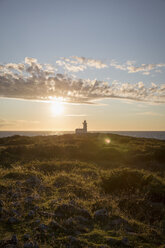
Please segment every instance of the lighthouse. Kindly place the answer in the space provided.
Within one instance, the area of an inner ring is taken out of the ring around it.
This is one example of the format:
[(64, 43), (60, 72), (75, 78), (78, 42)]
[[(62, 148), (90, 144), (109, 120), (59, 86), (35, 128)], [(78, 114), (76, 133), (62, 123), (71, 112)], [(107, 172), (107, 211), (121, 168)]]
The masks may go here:
[(80, 129), (80, 128), (75, 129), (75, 133), (78, 134), (83, 134), (87, 133), (87, 123), (85, 119), (84, 122), (81, 124), (83, 124), (83, 128)]
[(87, 124), (86, 120), (84, 120), (83, 125), (84, 134), (85, 133), (87, 133)]

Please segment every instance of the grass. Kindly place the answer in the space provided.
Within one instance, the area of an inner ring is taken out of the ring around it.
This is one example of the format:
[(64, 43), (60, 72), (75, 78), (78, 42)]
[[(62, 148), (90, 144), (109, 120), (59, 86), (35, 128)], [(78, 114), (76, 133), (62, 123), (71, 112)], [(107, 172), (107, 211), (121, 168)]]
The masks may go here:
[[(72, 135), (37, 137), (26, 137), (16, 136), (0, 139), (0, 198), (3, 204), (0, 210), (0, 235), (5, 240), (10, 238), (13, 233), (18, 236), (20, 247), (24, 244), (23, 235), (29, 233), (31, 241), (36, 241), (40, 247), (82, 247), (154, 247), (162, 247), (165, 242), (164, 234), (165, 230), (165, 169), (164, 165), (165, 159), (165, 142), (152, 139), (141, 139), (108, 134), (91, 134), (87, 135)], [(95, 211), (105, 208), (109, 215), (99, 222), (95, 218)], [(62, 216), (55, 216), (57, 209), (72, 205), (70, 211)], [(57, 221), (60, 226), (56, 231), (48, 225), (53, 221)], [(12, 224), (7, 221), (13, 216), (19, 221)], [(40, 224), (46, 224), (47, 230), (38, 229)], [(105, 143), (106, 138), (111, 140), (110, 144)], [(128, 239), (129, 243), (124, 245), (123, 240)]]

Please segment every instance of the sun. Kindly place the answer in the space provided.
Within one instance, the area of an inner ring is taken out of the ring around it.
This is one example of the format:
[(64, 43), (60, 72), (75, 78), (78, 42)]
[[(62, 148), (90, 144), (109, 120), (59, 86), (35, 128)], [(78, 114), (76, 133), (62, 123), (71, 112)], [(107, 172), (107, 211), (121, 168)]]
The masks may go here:
[(64, 108), (61, 100), (55, 100), (51, 102), (51, 111), (53, 116), (59, 116), (63, 114)]

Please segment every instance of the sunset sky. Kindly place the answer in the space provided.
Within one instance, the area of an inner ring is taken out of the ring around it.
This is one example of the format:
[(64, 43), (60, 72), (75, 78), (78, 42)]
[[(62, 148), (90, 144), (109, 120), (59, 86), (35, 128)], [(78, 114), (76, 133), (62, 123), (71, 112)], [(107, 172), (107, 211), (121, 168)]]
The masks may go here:
[(77, 127), (81, 127), (82, 121), (86, 119), (90, 130), (165, 130), (165, 0), (48, 0), (0, 0), (0, 130), (73, 130)]

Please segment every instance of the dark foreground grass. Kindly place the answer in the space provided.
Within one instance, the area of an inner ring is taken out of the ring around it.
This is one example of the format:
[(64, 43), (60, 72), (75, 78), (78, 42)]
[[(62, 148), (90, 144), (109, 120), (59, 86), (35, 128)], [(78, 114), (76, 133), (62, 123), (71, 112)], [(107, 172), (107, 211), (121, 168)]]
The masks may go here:
[[(51, 137), (24, 137), (16, 136), (0, 139), (0, 243), (0, 247), (36, 247), (105, 247), (155, 247), (163, 248), (165, 244), (165, 182), (164, 175), (165, 169), (164, 165), (165, 143), (162, 141), (146, 139), (139, 139), (114, 135), (89, 134), (91, 135), (67, 135)], [(107, 138), (111, 140), (110, 144), (104, 143)]]

